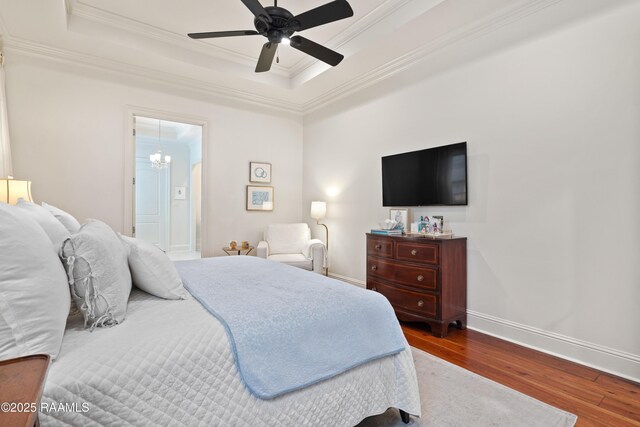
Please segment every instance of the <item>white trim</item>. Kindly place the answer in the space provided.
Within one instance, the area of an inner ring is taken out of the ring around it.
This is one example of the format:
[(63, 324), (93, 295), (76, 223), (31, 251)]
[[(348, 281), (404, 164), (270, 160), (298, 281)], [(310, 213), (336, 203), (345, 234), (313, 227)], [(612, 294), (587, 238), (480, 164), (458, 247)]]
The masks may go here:
[[(171, 45), (200, 54), (218, 58), (252, 68), (255, 67), (256, 57), (225, 48), (199, 40), (190, 39), (186, 34), (180, 34), (111, 12), (73, 0), (65, 0), (67, 14), (67, 18), (72, 17), (87, 20), (94, 23), (98, 23), (117, 30), (129, 32), (137, 36)], [(271, 66), (271, 71), (286, 78), (290, 76), (287, 68), (275, 63)], [(194, 32), (200, 30), (194, 28)], [(248, 23), (249, 21), (250, 14), (248, 14)], [(201, 31), (210, 31), (205, 29)]]
[[(599, 370), (636, 382), (640, 382), (640, 356), (619, 350), (552, 332), (500, 318), (471, 310), (467, 310), (467, 328), (513, 343)], [(367, 282), (330, 272), (331, 277), (365, 288)]]
[(345, 276), (333, 273), (330, 271), (328, 276), (348, 283), (349, 283), (362, 288), (366, 288), (366, 282)]
[(132, 182), (135, 175), (135, 137), (132, 132), (135, 127), (135, 116), (143, 116), (157, 119), (191, 124), (202, 127), (202, 160), (201, 209), (202, 214), (201, 223), (201, 251), (202, 257), (209, 256), (208, 239), (208, 196), (210, 190), (208, 166), (208, 152), (210, 144), (208, 134), (209, 122), (204, 118), (142, 107), (127, 105), (125, 109), (125, 120), (123, 144), (124, 206), (123, 216), (124, 234), (130, 235), (134, 222), (134, 209), (135, 201)]
[(565, 359), (628, 379), (640, 383), (640, 356), (597, 344), (533, 327), (471, 310), (467, 310), (468, 328), (520, 345)]
[[(412, 0), (388, 0), (378, 6), (341, 32), (323, 44), (325, 46), (332, 49), (337, 50), (370, 28), (378, 24), (392, 14), (396, 12)], [(308, 55), (290, 67), (290, 78), (292, 79), (296, 77), (307, 69), (320, 61)]]
[(262, 107), (268, 106), (273, 109), (292, 113), (301, 114), (301, 104), (291, 102), (276, 98), (258, 95), (250, 92), (162, 71), (86, 54), (49, 46), (15, 37), (7, 37), (4, 41), (4, 45), (7, 50), (33, 57), (46, 59), (64, 63), (89, 67), (101, 71), (113, 72), (129, 78), (141, 78), (146, 82), (151, 81), (179, 89), (192, 91), (201, 95), (205, 94), (211, 96), (242, 102)]
[[(78, 64), (118, 73), (125, 76), (141, 78), (181, 89), (265, 107), (298, 114), (307, 114), (401, 72), (431, 55), (463, 40), (472, 40), (487, 34), (562, 1), (563, 0), (531, 0), (517, 6), (497, 12), (488, 18), (477, 21), (439, 38), (380, 66), (366, 73), (351, 79), (339, 86), (305, 102), (299, 103), (272, 97), (258, 95), (246, 91), (166, 72), (59, 48), (48, 46), (17, 37), (7, 35), (3, 37), (4, 47), (31, 56), (48, 58), (63, 62)], [(402, 0), (397, 0), (399, 5), (403, 5)]]
[(191, 245), (190, 243), (188, 244), (182, 244), (170, 245), (169, 250), (166, 252), (194, 252), (196, 251), (191, 249)]
[(473, 40), (490, 33), (555, 4), (563, 0), (533, 0), (515, 8), (501, 11), (483, 20), (475, 21), (471, 24), (460, 28), (418, 48), (377, 67), (334, 88), (325, 92), (321, 95), (304, 103), (302, 109), (304, 114), (310, 113), (358, 91), (371, 86), (407, 69), (431, 55), (463, 40)]

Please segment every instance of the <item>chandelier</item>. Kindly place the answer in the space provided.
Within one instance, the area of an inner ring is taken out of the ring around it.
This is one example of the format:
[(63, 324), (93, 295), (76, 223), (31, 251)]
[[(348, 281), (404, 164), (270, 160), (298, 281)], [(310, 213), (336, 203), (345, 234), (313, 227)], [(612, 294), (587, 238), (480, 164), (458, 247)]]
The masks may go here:
[[(158, 151), (154, 154), (150, 155), (151, 166), (156, 169), (161, 169), (167, 167), (171, 161), (171, 156), (168, 155), (162, 156), (162, 151)], [(158, 125), (159, 129), (158, 134), (158, 143), (161, 144), (161, 120), (158, 120)]]
[(171, 156), (167, 155), (163, 156), (161, 151), (159, 151), (154, 154), (150, 155), (151, 166), (156, 169), (160, 169), (165, 168), (168, 166), (171, 161)]

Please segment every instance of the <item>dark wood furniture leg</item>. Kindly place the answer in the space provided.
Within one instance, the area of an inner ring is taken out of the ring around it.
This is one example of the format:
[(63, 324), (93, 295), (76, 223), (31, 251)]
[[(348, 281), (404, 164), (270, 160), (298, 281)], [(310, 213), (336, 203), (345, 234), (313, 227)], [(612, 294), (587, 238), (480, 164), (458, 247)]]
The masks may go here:
[(403, 423), (408, 424), (410, 421), (410, 414), (402, 410), (399, 410), (400, 416), (403, 422)]

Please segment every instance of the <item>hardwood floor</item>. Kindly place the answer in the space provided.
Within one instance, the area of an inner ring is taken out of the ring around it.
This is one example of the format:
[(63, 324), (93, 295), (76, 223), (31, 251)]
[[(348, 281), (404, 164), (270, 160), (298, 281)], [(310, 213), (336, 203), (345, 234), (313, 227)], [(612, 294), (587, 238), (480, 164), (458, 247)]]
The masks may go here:
[(411, 345), (473, 372), (578, 416), (577, 427), (596, 426), (640, 426), (640, 384), (635, 383), (600, 371), (533, 350), (471, 330), (449, 329), (449, 336), (445, 338), (435, 338), (428, 331), (428, 326), (417, 323), (402, 323), (404, 334)]

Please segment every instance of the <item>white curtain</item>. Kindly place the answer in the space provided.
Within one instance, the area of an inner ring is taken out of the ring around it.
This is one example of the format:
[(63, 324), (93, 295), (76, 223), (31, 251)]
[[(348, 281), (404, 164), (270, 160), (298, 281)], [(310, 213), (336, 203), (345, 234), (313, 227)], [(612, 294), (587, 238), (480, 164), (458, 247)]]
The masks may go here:
[(0, 178), (5, 178), (13, 174), (12, 167), (11, 152), (10, 145), (6, 97), (5, 84), (4, 57), (0, 51)]

